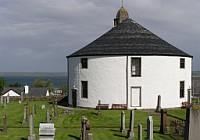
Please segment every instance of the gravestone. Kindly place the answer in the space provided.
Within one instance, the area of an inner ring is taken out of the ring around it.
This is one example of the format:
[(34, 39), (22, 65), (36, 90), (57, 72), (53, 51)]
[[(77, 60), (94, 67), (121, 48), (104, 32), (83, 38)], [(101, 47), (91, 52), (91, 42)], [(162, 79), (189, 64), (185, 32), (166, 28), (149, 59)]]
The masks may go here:
[(55, 116), (55, 105), (53, 101), (52, 106), (52, 119), (50, 120), (53, 120)]
[(54, 140), (55, 134), (55, 132), (54, 123), (40, 123), (39, 130), (39, 140)]
[(10, 99), (9, 92), (7, 95), (7, 105), (9, 103)]
[(30, 136), (29, 135), (28, 140), (36, 140), (36, 137), (34, 133), (34, 123), (33, 116), (32, 113), (29, 117), (29, 122)]
[(48, 106), (46, 114), (47, 122), (48, 124), (50, 121), (50, 110)]
[(7, 132), (7, 120), (6, 113), (3, 117), (3, 132)]
[(167, 113), (166, 115), (167, 112), (162, 109), (161, 108), (161, 113), (160, 126), (160, 133), (165, 134), (167, 131), (166, 123), (167, 119)]
[(121, 126), (120, 130), (123, 134), (126, 130), (125, 129), (125, 112), (123, 110), (121, 113)]
[(100, 104), (101, 106), (101, 100), (98, 100), (98, 115), (102, 114), (101, 113), (100, 111), (101, 109)]
[(86, 140), (93, 140), (93, 134), (92, 133), (88, 133), (88, 137), (87, 135), (88, 139)]
[(27, 113), (26, 109), (27, 111), (27, 106), (24, 106), (24, 115), (23, 119), (22, 124), (23, 125), (27, 124)]
[(200, 131), (199, 133), (200, 127), (200, 104), (192, 104), (192, 106), (188, 108), (187, 107), (186, 117), (186, 121), (184, 135), (184, 140), (198, 140), (200, 137)]
[(3, 101), (3, 96), (1, 96), (1, 104), (5, 103)]
[(45, 109), (45, 105), (43, 104), (41, 107), (42, 110)]
[(82, 131), (81, 140), (86, 140), (86, 126), (87, 118), (83, 117), (82, 120)]
[(139, 124), (138, 127), (138, 140), (142, 140), (142, 124)]
[(36, 105), (33, 105), (32, 108), (32, 115), (34, 116), (36, 113)]
[(21, 102), (25, 101), (24, 100), (24, 94), (25, 93), (21, 92)]
[(128, 139), (134, 139), (134, 110), (131, 110), (130, 113), (130, 117), (129, 128), (127, 136)]
[(58, 115), (58, 108), (57, 103), (57, 99), (55, 99), (55, 117), (59, 116)]
[(7, 105), (7, 102), (5, 97), (3, 101), (4, 103), (4, 107), (8, 106)]
[(153, 140), (153, 120), (152, 116), (149, 116), (147, 120), (147, 135), (146, 140)]
[(157, 105), (156, 110), (156, 112), (160, 112), (161, 110), (161, 95), (158, 95)]

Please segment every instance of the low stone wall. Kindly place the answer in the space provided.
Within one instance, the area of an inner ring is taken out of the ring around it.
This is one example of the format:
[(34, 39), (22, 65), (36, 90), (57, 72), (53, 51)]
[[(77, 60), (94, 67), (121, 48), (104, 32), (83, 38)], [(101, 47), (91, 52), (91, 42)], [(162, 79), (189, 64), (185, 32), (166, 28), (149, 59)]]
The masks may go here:
[[(29, 101), (51, 101), (55, 99), (56, 97), (58, 101), (64, 98), (66, 96), (36, 96), (34, 97), (24, 97), (24, 100), (28, 100), (26, 99), (29, 98)], [(10, 101), (17, 101), (21, 100), (21, 97), (9, 97), (10, 99)]]

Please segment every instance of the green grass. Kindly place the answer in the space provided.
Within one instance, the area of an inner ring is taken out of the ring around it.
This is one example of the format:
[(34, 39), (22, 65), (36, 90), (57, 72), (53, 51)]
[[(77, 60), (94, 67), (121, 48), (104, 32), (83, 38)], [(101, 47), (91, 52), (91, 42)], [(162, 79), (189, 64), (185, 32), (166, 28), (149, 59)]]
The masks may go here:
[[(111, 140), (121, 140), (126, 139), (127, 133), (121, 133), (120, 128), (121, 110), (102, 110), (100, 115), (97, 115), (97, 110), (73, 110), (73, 114), (63, 114), (61, 113), (63, 109), (59, 108), (59, 115), (54, 121), (56, 132), (55, 140), (76, 140), (80, 138), (81, 130), (81, 119), (82, 115), (88, 118), (91, 127), (91, 131), (94, 140), (107, 140), (108, 138)], [(0, 132), (0, 140), (16, 140), (27, 139), (29, 134), (29, 128), (28, 124), (23, 126), (21, 123), (23, 119), (23, 113), (24, 107), (26, 102), (20, 104), (17, 102), (11, 101), (5, 108), (0, 105), (0, 118), (6, 113), (7, 117), (7, 125), (8, 129), (7, 133)], [(142, 123), (143, 129), (143, 139), (145, 139), (146, 133), (146, 123), (148, 115), (153, 117), (155, 131), (154, 129), (154, 140), (168, 140), (172, 139), (169, 134), (163, 135), (159, 133), (160, 118), (160, 114), (157, 114), (153, 112), (149, 112), (141, 110), (135, 110), (135, 118), (134, 123), (135, 139), (137, 139), (137, 125)], [(36, 104), (36, 113), (34, 117), (34, 121), (35, 133), (38, 138), (39, 122), (46, 122), (46, 109), (42, 111), (41, 107), (44, 103), (47, 108), (52, 106), (46, 101), (34, 101), (36, 102), (30, 101), (30, 112), (32, 112), (32, 106)], [(185, 112), (182, 110), (168, 110), (168, 113), (179, 117), (183, 117)], [(125, 110), (126, 120), (126, 128), (128, 131), (130, 112), (131, 111)], [(1, 129), (3, 126), (3, 120), (4, 119), (0, 119), (0, 127)]]

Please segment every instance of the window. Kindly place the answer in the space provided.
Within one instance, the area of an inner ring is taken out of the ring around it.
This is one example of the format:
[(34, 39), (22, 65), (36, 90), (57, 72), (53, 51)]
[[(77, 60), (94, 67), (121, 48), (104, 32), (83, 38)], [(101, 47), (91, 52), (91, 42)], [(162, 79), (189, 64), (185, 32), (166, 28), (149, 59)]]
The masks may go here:
[(131, 70), (132, 76), (141, 76), (141, 58), (132, 58), (131, 63)]
[(80, 82), (82, 83), (81, 96), (81, 98), (88, 98), (88, 83), (89, 82), (85, 81)]
[(184, 90), (185, 88), (184, 81), (180, 81), (180, 98), (184, 98)]
[(88, 59), (86, 58), (81, 58), (81, 67), (84, 68), (88, 68)]
[(180, 68), (185, 68), (185, 60), (186, 59), (182, 58), (180, 60)]

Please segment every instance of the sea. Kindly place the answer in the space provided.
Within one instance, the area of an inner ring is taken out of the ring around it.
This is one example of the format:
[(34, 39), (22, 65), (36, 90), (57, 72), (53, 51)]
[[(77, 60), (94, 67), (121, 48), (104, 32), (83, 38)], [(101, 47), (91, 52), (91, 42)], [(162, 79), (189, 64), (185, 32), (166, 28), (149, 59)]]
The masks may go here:
[(1, 72), (0, 75), (2, 77), (6, 80), (6, 85), (10, 85), (15, 83), (19, 83), (22, 86), (27, 85), (32, 86), (34, 82), (38, 79), (40, 79), (44, 81), (46, 81), (50, 80), (52, 84), (53, 84), (55, 88), (59, 88), (63, 85), (67, 85), (67, 71), (66, 73), (64, 72), (38, 72), (34, 73), (26, 72)]

